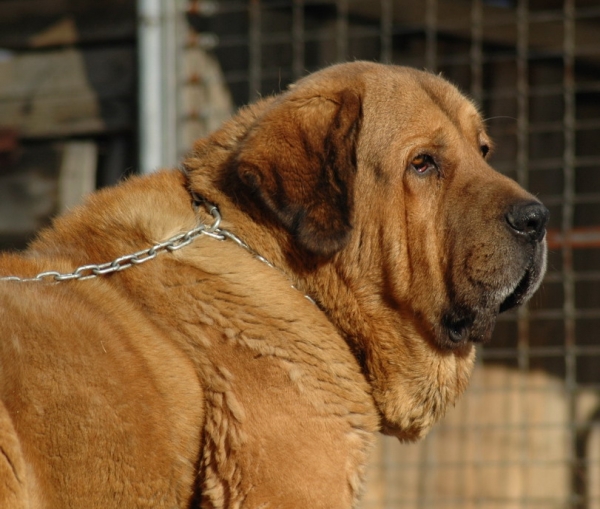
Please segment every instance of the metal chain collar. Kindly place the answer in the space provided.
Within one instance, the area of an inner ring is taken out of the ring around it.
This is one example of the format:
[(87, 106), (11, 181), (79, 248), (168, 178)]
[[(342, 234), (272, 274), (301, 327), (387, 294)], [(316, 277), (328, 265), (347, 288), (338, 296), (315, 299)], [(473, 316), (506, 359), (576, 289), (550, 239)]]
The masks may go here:
[(200, 235), (206, 235), (223, 241), (231, 234), (220, 229), (221, 216), (216, 206), (207, 204), (210, 213), (216, 220), (209, 226), (202, 224), (187, 232), (176, 235), (147, 249), (138, 251), (134, 253), (122, 256), (110, 262), (99, 264), (90, 264), (79, 267), (70, 273), (63, 273), (56, 271), (46, 271), (29, 278), (24, 278), (17, 276), (8, 276), (0, 277), (0, 281), (33, 282), (50, 281), (59, 282), (73, 280), (84, 280), (121, 271), (136, 265), (142, 264), (155, 258), (160, 253), (164, 251), (172, 252), (187, 246)]
[[(283, 272), (270, 262), (250, 248), (247, 244), (234, 234), (225, 229), (220, 228), (221, 216), (217, 207), (203, 200), (199, 200), (207, 207), (209, 213), (216, 219), (211, 226), (201, 224), (193, 229), (170, 238), (147, 249), (138, 251), (131, 254), (122, 256), (110, 262), (99, 264), (90, 264), (79, 267), (70, 273), (63, 273), (56, 271), (46, 271), (29, 278), (24, 278), (17, 276), (6, 276), (0, 277), (0, 281), (31, 282), (40, 282), (44, 281), (59, 282), (73, 280), (84, 280), (98, 277), (127, 269), (133, 266), (140, 265), (154, 258), (163, 251), (172, 252), (187, 246), (199, 236), (205, 235), (221, 241), (229, 239), (250, 253), (256, 258), (270, 267)], [(309, 296), (304, 294), (305, 298), (316, 305), (315, 301)], [(293, 289), (300, 291), (292, 284)]]

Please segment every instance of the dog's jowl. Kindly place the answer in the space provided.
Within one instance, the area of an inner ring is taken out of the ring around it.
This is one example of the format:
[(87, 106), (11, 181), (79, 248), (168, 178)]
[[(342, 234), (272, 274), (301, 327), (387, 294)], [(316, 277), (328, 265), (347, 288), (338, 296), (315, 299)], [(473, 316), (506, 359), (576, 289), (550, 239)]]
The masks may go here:
[(0, 507), (7, 508), (353, 508), (358, 502), (374, 433), (379, 430), (407, 441), (421, 438), (466, 388), (474, 359), (474, 344), (489, 340), (497, 315), (526, 301), (539, 285), (545, 269), (546, 208), (514, 182), (493, 170), (486, 161), (492, 145), (476, 107), (439, 76), (406, 68), (357, 62), (333, 66), (304, 78), (287, 91), (246, 108), (211, 136), (197, 142), (181, 170), (165, 170), (92, 194), (84, 205), (59, 218), (21, 254), (3, 254), (0, 262)]

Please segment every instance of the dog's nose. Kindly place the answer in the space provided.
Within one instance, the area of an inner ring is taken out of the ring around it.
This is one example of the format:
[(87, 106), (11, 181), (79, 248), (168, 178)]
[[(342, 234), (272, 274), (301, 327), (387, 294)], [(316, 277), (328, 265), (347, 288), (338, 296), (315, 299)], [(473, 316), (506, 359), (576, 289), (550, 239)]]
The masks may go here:
[(507, 222), (514, 232), (527, 237), (533, 241), (539, 242), (544, 238), (545, 230), (549, 215), (548, 209), (543, 205), (536, 201), (526, 201), (517, 203), (511, 206), (505, 217)]

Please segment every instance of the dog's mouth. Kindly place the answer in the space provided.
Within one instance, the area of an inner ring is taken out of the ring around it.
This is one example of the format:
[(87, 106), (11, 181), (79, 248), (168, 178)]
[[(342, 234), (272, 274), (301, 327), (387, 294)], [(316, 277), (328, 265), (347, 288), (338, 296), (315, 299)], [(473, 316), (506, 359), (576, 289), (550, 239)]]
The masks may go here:
[(533, 294), (538, 288), (541, 283), (543, 275), (546, 269), (546, 250), (545, 245), (539, 245), (537, 250), (536, 248), (523, 275), (512, 291), (504, 299), (499, 306), (498, 313), (502, 313), (519, 306), (525, 303)]
[(455, 305), (442, 316), (441, 324), (443, 329), (442, 338), (442, 346), (453, 349), (466, 342), (479, 343), (485, 343), (491, 336), (495, 323), (497, 315), (524, 304), (537, 289), (541, 282), (542, 276), (545, 271), (545, 250), (542, 249), (535, 253), (518, 281), (512, 289), (506, 289), (504, 295), (500, 294), (495, 297), (503, 300), (498, 304), (493, 304), (493, 299), (482, 299), (478, 302), (470, 305)]
[(505, 299), (500, 305), (499, 309), (499, 313), (502, 313), (523, 304), (531, 294), (536, 281), (534, 265), (532, 265), (527, 269), (515, 288)]
[(536, 286), (535, 270), (531, 268), (526, 271), (513, 290), (502, 302), (499, 306), (482, 305), (472, 306), (455, 306), (442, 316), (442, 327), (445, 332), (445, 346), (453, 349), (466, 342), (477, 343), (485, 343), (491, 336), (495, 323), (498, 314), (516, 307), (524, 303), (533, 292)]

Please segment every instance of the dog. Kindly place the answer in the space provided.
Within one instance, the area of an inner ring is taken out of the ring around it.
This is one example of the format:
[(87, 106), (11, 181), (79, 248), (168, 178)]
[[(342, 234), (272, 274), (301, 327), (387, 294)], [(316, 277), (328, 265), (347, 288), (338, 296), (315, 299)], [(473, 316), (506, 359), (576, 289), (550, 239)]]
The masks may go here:
[(238, 508), (349, 508), (358, 505), (370, 450), (377, 430), (408, 442), (421, 438), (465, 390), (474, 361), (475, 344), (489, 340), (497, 315), (526, 301), (538, 287), (545, 271), (547, 208), (513, 181), (493, 170), (487, 162), (492, 145), (476, 107), (445, 79), (421, 70), (364, 62), (334, 65), (303, 78), (284, 92), (245, 108), (210, 136), (197, 142), (181, 167), (136, 178), (92, 194), (83, 205), (56, 219), (23, 253), (4, 253), (0, 259), (0, 508)]

